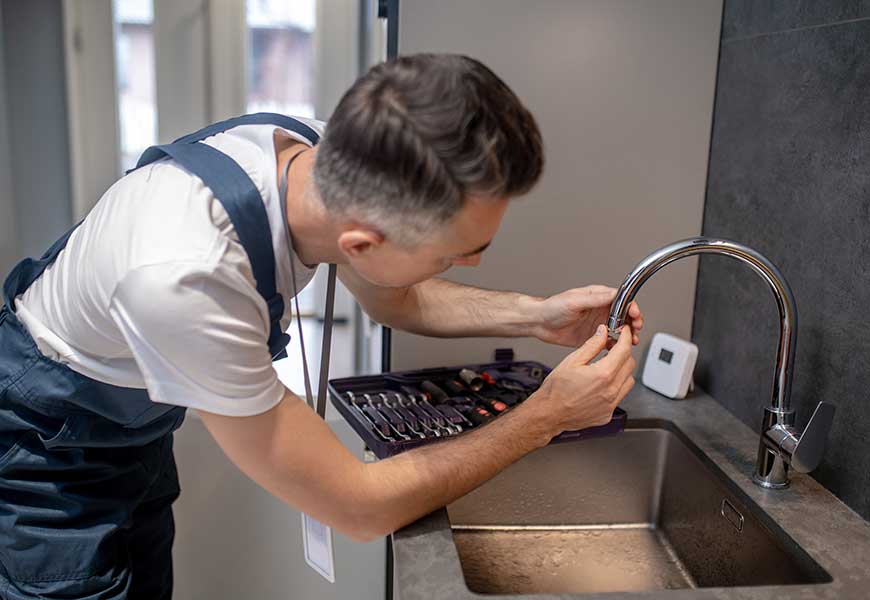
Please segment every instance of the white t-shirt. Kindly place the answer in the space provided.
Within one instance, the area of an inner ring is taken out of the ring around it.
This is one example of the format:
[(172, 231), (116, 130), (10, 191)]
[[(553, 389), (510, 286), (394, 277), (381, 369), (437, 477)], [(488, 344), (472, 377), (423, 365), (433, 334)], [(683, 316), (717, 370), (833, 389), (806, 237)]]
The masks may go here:
[[(43, 354), (92, 379), (122, 387), (147, 388), (152, 401), (200, 409), (229, 416), (244, 416), (262, 413), (280, 402), (285, 390), (273, 370), (267, 344), (270, 328), (267, 305), (257, 291), (249, 260), (223, 207), (201, 180), (173, 161), (164, 158), (123, 177), (110, 188), (71, 237), (57, 259), (16, 301), (16, 312)], [(276, 261), (276, 284), (285, 301), (282, 330), (290, 324), (292, 291), (290, 253), (276, 181), (276, 158), (272, 125), (243, 125), (204, 140), (231, 157), (248, 173), (263, 198), (269, 222)], [(302, 264), (294, 254), (298, 291), (311, 280), (315, 270)], [(323, 122), (300, 119), (321, 134), (325, 126)], [(287, 130), (287, 134), (307, 144), (303, 137)]]

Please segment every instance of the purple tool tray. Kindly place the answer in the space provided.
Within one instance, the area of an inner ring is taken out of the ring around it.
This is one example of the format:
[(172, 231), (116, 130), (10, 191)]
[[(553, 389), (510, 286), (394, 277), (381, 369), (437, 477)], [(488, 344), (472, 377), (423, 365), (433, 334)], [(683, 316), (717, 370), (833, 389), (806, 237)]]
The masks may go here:
[[(428, 380), (440, 386), (450, 395), (453, 391), (443, 386), (444, 382), (455, 380), (464, 383), (458, 375), (464, 368), (479, 373), (501, 374), (503, 385), (512, 385), (513, 389), (504, 389), (501, 384), (493, 386), (487, 382), (479, 392), (467, 392), (467, 402), (457, 406), (465, 410), (472, 410), (475, 405), (486, 407), (483, 402), (499, 395), (506, 396), (513, 394), (516, 406), (536, 390), (551, 369), (539, 363), (530, 361), (506, 361), (482, 364), (386, 373), (329, 380), (328, 389), (332, 403), (377, 457), (385, 458), (422, 445), (459, 435), (483, 425), (473, 423), (467, 419), (462, 425), (463, 432), (447, 436), (441, 428), (442, 437), (430, 436), (434, 429), (423, 431), (419, 422), (416, 430), (428, 436), (424, 438), (415, 437), (406, 427), (405, 432), (410, 439), (399, 439), (398, 430), (391, 425), (391, 419), (396, 419), (402, 414), (387, 409), (398, 405), (398, 398), (410, 399), (406, 391), (409, 387), (419, 392), (418, 399), (421, 403), (424, 394), (421, 383)], [(624, 430), (627, 416), (624, 410), (617, 408), (608, 424), (585, 429), (560, 433), (551, 443), (570, 441), (616, 434)], [(360, 407), (364, 393), (374, 400), (375, 406)], [(438, 403), (431, 398), (424, 412)], [(490, 408), (489, 412), (497, 419), (499, 414)], [(356, 397), (357, 405), (351, 401), (351, 396)], [(519, 384), (513, 377), (526, 381)], [(384, 404), (382, 394), (388, 399)], [(408, 405), (407, 416), (412, 409)], [(455, 394), (453, 399), (463, 397)], [(380, 431), (389, 431), (386, 436)], [(524, 385), (525, 391), (518, 390)]]

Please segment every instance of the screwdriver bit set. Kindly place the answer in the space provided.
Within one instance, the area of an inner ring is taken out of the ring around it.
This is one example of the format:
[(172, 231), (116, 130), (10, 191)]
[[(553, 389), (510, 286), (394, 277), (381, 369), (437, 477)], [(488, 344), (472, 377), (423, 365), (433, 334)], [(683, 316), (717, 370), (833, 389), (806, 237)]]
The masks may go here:
[[(384, 458), (421, 445), (452, 437), (485, 425), (524, 401), (539, 388), (551, 369), (539, 363), (510, 361), (448, 368), (436, 368), (329, 380), (329, 394), (333, 404), (378, 458)], [(610, 423), (583, 430), (562, 432), (554, 441), (572, 440), (618, 433), (624, 429), (627, 413), (617, 408)]]

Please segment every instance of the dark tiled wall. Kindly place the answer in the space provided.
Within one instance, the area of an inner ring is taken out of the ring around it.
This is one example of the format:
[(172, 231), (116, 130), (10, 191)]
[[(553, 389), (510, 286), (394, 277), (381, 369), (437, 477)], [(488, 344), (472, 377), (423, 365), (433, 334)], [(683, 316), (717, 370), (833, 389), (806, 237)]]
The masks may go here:
[[(870, 0), (781, 2), (750, 0), (726, 0), (703, 233), (742, 241), (764, 253), (781, 268), (795, 292), (799, 316), (797, 356), (792, 398), (802, 428), (818, 400), (833, 402), (838, 409), (825, 460), (814, 476), (864, 517), (870, 519)], [(701, 350), (697, 382), (749, 425), (757, 429), (771, 389), (778, 328), (775, 302), (764, 284), (745, 267), (724, 257), (703, 257), (700, 263), (693, 336)]]

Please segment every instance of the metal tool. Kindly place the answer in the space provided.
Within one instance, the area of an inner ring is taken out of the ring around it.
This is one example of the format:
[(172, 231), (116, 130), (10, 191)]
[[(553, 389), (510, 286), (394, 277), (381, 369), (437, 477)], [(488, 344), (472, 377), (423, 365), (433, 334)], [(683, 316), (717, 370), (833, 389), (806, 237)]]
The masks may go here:
[(446, 422), (442, 414), (437, 411), (429, 402), (427, 396), (414, 388), (407, 386), (401, 386), (401, 388), (416, 407), (430, 418), (434, 426), (438, 428), (446, 435), (452, 435), (460, 432), (455, 427)]
[(461, 369), (459, 373), (460, 379), (472, 390), (476, 392), (481, 390), (484, 386), (484, 379), (476, 372), (470, 369)]
[[(387, 423), (397, 439), (400, 441), (409, 441), (411, 438), (401, 431), (400, 428), (404, 429), (401, 419), (396, 415), (391, 413), (389, 408), (383, 406), (376, 402), (372, 395), (368, 394), (363, 394), (363, 397), (367, 400), (369, 407), (373, 408)], [(396, 422), (394, 421), (398, 421), (398, 427)]]
[(447, 420), (450, 423), (455, 427), (459, 429), (459, 432), (463, 431), (462, 423), (471, 426), (473, 423), (454, 407), (446, 404), (435, 405), (435, 409), (439, 411)]
[(429, 434), (435, 437), (442, 437), (442, 429), (433, 423), (432, 417), (421, 407), (417, 405), (416, 401), (400, 393), (395, 393), (396, 399), (400, 407), (408, 411), (416, 417), (424, 433)]
[(398, 402), (394, 405), (387, 393), (380, 393), (383, 403), (382, 411), (390, 411), (389, 415), (392, 415), (391, 422), (395, 426), (403, 433), (412, 437), (423, 438), (427, 437), (420, 431), (419, 422), (412, 414), (404, 412), (408, 409), (398, 405)]
[(373, 426), (373, 430), (385, 441), (391, 442), (396, 440), (390, 434), (389, 424), (374, 410), (374, 414), (370, 414), (369, 410), (370, 408), (367, 403), (363, 403), (349, 390), (346, 394), (349, 400), (349, 404), (355, 408), (363, 418)]

